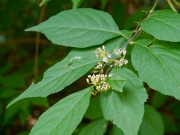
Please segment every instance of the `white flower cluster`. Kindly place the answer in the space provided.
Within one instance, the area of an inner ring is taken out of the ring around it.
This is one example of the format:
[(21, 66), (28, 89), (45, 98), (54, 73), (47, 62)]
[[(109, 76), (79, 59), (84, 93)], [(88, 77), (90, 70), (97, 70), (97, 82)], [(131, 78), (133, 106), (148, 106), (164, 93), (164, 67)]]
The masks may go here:
[(95, 69), (99, 69), (103, 67), (103, 65), (100, 61), (97, 66), (96, 65)]
[(95, 68), (91, 71), (94, 73), (103, 73), (103, 69), (104, 67), (103, 63), (99, 62), (96, 67), (93, 67)]
[(122, 53), (124, 57), (126, 54), (126, 49), (123, 49), (121, 50), (117, 48), (113, 50), (115, 51), (114, 52), (117, 56), (121, 57), (121, 55)]
[[(105, 91), (111, 89), (110, 85), (106, 82), (107, 76), (108, 75), (104, 75), (103, 72), (104, 69), (108, 64), (111, 68), (114, 64), (114, 66), (118, 66), (121, 67), (123, 65), (128, 63), (128, 61), (129, 60), (125, 59), (126, 53), (126, 49), (117, 49), (119, 48), (114, 49), (114, 53), (115, 55), (113, 58), (112, 55), (108, 52), (106, 52), (105, 46), (102, 46), (102, 48), (97, 48), (95, 52), (97, 58), (102, 58), (102, 61), (104, 62), (99, 62), (96, 67), (92, 70), (93, 75), (88, 75), (88, 78), (86, 79), (87, 83), (92, 84), (95, 86), (95, 90), (93, 90), (92, 94), (95, 95), (97, 94), (97, 92)], [(106, 74), (108, 73), (108, 69), (107, 68)]]
[(100, 74), (96, 74), (98, 75), (92, 74), (94, 75), (88, 75), (88, 78), (85, 80), (90, 84), (91, 84), (95, 85), (97, 92), (109, 90), (107, 89), (110, 89), (110, 85), (106, 82), (107, 76), (108, 75)]
[[(117, 58), (114, 60), (114, 64), (115, 66), (119, 66), (121, 67), (123, 65), (128, 63), (128, 60), (126, 59), (124, 59), (126, 55), (126, 51), (125, 47), (124, 49), (115, 48), (117, 49), (114, 49), (114, 54), (115, 54)], [(95, 52), (97, 58), (102, 58), (102, 61), (106, 64), (108, 63), (110, 58), (111, 58), (111, 54), (108, 52), (106, 52), (105, 47), (106, 46), (102, 46), (102, 50), (101, 48), (97, 48)], [(98, 64), (95, 68), (95, 69), (99, 69), (103, 68), (103, 64), (102, 63), (98, 63)]]
[(129, 61), (123, 58), (118, 59), (120, 60), (115, 60), (114, 65), (116, 66), (120, 66), (120, 68), (123, 64), (127, 64), (128, 62)]
[[(114, 50), (114, 54), (119, 58), (114, 60), (114, 65), (117, 66), (121, 67), (123, 65), (128, 63), (128, 60), (126, 59), (124, 59), (126, 55), (126, 49), (123, 49), (121, 50), (117, 48), (115, 49)], [(123, 55), (123, 56), (122, 57), (122, 55)]]
[(102, 46), (102, 50), (101, 48), (97, 48), (95, 52), (97, 58), (102, 58), (103, 62), (108, 63), (108, 59), (111, 58), (111, 54), (108, 52), (106, 52), (105, 47), (106, 46)]

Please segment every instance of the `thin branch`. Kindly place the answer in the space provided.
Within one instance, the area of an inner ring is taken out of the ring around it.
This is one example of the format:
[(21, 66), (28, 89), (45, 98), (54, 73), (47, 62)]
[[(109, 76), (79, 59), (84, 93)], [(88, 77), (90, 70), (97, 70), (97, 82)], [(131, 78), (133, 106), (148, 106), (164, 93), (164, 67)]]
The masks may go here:
[(171, 1), (172, 0), (166, 0), (171, 9), (175, 12), (177, 12), (177, 11)]
[[(128, 40), (123, 49), (126, 49), (127, 48), (129, 44), (133, 44), (134, 39), (135, 39), (140, 32), (141, 31), (141, 27), (140, 27), (139, 23), (138, 23), (134, 33), (132, 35), (130, 39)], [(156, 0), (152, 8), (149, 12), (149, 13), (146, 18), (148, 18), (152, 13), (155, 9), (157, 5), (158, 1), (159, 0)], [(110, 70), (111, 67), (109, 65), (108, 69), (107, 69), (105, 74), (107, 75)]]
[(153, 13), (155, 9), (159, 0), (156, 0), (152, 8), (149, 12), (148, 16), (145, 18), (148, 18), (152, 13), (152, 11)]
[(171, 1), (175, 2), (173, 3), (180, 7), (180, 3), (178, 1), (174, 0)]
[(128, 47), (128, 45), (132, 43), (141, 30), (141, 28), (139, 24), (138, 24), (136, 28), (135, 32), (127, 42), (125, 45), (124, 49)]
[[(125, 45), (124, 49), (125, 48), (126, 49), (128, 45), (133, 43), (134, 40), (141, 30), (141, 28), (138, 22), (137, 28), (136, 26), (135, 32), (128, 41)], [(146, 18), (148, 18), (152, 13), (155, 9), (159, 0), (156, 0), (152, 8), (149, 12), (149, 13)]]
[[(40, 32), (37, 32), (36, 37), (35, 53), (35, 57), (34, 68), (34, 77), (35, 79), (38, 75), (38, 65), (39, 51), (40, 36)], [(47, 6), (47, 2), (46, 4), (44, 4), (41, 10), (40, 15), (38, 22), (39, 25), (42, 21), (44, 16), (45, 10)]]

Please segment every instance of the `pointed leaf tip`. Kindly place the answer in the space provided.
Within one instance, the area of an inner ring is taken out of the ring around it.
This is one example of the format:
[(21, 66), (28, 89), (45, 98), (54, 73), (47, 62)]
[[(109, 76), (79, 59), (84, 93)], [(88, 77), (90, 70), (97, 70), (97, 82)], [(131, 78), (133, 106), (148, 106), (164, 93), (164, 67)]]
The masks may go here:
[(58, 102), (49, 109), (44, 113), (41, 115), (37, 122), (32, 129), (30, 133), (30, 135), (49, 135), (53, 134), (68, 135), (72, 134), (74, 130), (81, 121), (86, 111), (89, 104), (91, 94), (93, 86), (92, 88), (92, 86), (85, 89), (72, 94), (64, 98)]
[(50, 18), (44, 22), (38, 25), (31, 28), (24, 30), (27, 31), (36, 31), (44, 33), (49, 40), (53, 43), (59, 45), (82, 48), (101, 44), (107, 40), (108, 40), (115, 37), (120, 36), (121, 32), (120, 32), (118, 27), (111, 16), (108, 13), (101, 11), (88, 8), (83, 8), (79, 9), (74, 9), (63, 11), (56, 15)]

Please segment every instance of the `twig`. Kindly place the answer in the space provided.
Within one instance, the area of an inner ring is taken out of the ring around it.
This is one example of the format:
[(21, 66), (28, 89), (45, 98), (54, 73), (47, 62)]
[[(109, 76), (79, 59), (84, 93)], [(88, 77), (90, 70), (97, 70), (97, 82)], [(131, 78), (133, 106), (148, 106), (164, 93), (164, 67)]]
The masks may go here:
[[(141, 30), (141, 28), (139, 24), (139, 22), (136, 28), (134, 33), (132, 35), (130, 39), (129, 37), (129, 39), (125, 45), (123, 49), (126, 49), (127, 48), (129, 44), (133, 44), (134, 39), (135, 39)], [(149, 12), (149, 13), (146, 18), (148, 18), (152, 13), (155, 9), (156, 5), (157, 7), (158, 0), (156, 0), (152, 8)], [(110, 65), (106, 71), (106, 76), (110, 70), (111, 66), (110, 68)]]
[(180, 3), (178, 1), (174, 0), (172, 0), (176, 5), (180, 7)]
[[(133, 43), (134, 40), (141, 30), (141, 28), (139, 24), (139, 22), (135, 30), (135, 34), (134, 32), (133, 34), (126, 44), (125, 45), (124, 49), (126, 49), (128, 45)], [(159, 0), (156, 0), (152, 8), (149, 12), (146, 18), (148, 18), (152, 13), (155, 9), (157, 5), (158, 1)]]
[(159, 0), (156, 0), (152, 8), (149, 12), (148, 16), (145, 18), (148, 18), (152, 13), (152, 11), (153, 13), (155, 9)]
[[(35, 80), (38, 75), (38, 65), (39, 51), (40, 36), (40, 32), (37, 32), (36, 37), (35, 51), (35, 55), (34, 70), (34, 78)], [(39, 25), (42, 21), (44, 16), (45, 10), (47, 6), (47, 2), (46, 4), (44, 4), (41, 10), (40, 15), (38, 22)]]
[(138, 34), (141, 30), (141, 28), (139, 24), (138, 24), (136, 28), (135, 32), (127, 42), (124, 47), (125, 50), (127, 48), (129, 44), (133, 44), (132, 43)]
[(175, 12), (177, 12), (177, 11), (171, 1), (172, 0), (166, 0), (171, 9)]
[(107, 75), (110, 70), (111, 66), (109, 66), (106, 71), (105, 75)]

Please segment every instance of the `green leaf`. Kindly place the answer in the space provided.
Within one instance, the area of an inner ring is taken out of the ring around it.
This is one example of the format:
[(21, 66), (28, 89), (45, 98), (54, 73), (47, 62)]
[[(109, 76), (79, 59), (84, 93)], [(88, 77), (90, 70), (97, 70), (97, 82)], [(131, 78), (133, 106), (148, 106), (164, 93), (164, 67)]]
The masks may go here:
[(154, 11), (151, 15), (151, 16), (143, 20), (140, 24), (142, 28), (142, 30), (152, 35), (156, 38), (160, 40), (163, 40), (175, 42), (179, 42), (180, 40), (180, 16), (179, 14), (174, 12), (170, 10), (161, 10), (159, 11)]
[(101, 97), (97, 96), (96, 97), (91, 99), (90, 104), (84, 116), (86, 118), (92, 120), (103, 117), (102, 112), (100, 106), (100, 98)]
[(14, 73), (12, 74), (4, 77), (0, 77), (0, 85), (1, 83), (4, 87), (9, 88), (24, 88), (25, 87), (25, 83), (24, 79), (22, 75), (18, 73)]
[(101, 10), (103, 10), (104, 9), (106, 5), (109, 0), (101, 0), (101, 5), (102, 3)]
[(27, 121), (27, 119), (30, 114), (31, 113), (26, 113), (22, 111), (20, 111), (19, 113), (18, 111), (18, 116), (19, 116), (21, 123), (22, 127), (23, 125), (24, 127)]
[(42, 0), (40, 4), (38, 5), (41, 6), (45, 4), (45, 3), (49, 1), (50, 0)]
[(123, 131), (116, 126), (114, 124), (110, 131), (110, 135), (124, 135)]
[(30, 106), (30, 100), (26, 99), (22, 100), (20, 103), (20, 101), (16, 103), (8, 108), (6, 110), (3, 123), (7, 124), (5, 123), (9, 122), (9, 120), (13, 118), (18, 112), (22, 111), (26, 114), (28, 114), (26, 115), (30, 114), (29, 108)]
[[(28, 89), (15, 99), (8, 105), (8, 107), (19, 100), (29, 97), (45, 97), (53, 93), (59, 92), (60, 91), (65, 87), (69, 85), (86, 73), (94, 67), (94, 66), (101, 60), (96, 58), (95, 53), (95, 49), (97, 48), (90, 48), (86, 49), (75, 49), (69, 53), (67, 57), (62, 61), (56, 64), (47, 70), (44, 74), (43, 80), (36, 84), (32, 84)], [(109, 41), (105, 43), (106, 49), (107, 51), (112, 52), (116, 47), (121, 48), (123, 47), (127, 40), (123, 37), (119, 37)], [(123, 33), (127, 36), (131, 35), (131, 31), (123, 31)]]
[(178, 128), (178, 127), (177, 123), (174, 122), (171, 117), (168, 116), (164, 114), (160, 115), (162, 116), (163, 120), (166, 133), (173, 134), (178, 134), (179, 133)]
[(180, 112), (180, 108), (179, 105), (180, 107), (180, 102), (177, 100), (173, 100), (173, 101), (168, 103), (168, 106), (166, 103), (166, 110), (167, 112), (171, 112), (170, 117), (172, 113), (173, 114), (173, 118), (175, 118), (180, 119), (180, 114), (179, 116)]
[(142, 123), (140, 127), (140, 135), (164, 135), (164, 126), (162, 118), (160, 114), (152, 107), (148, 105), (145, 105), (145, 111)]
[(155, 42), (155, 45), (148, 47), (141, 42), (142, 41), (137, 41), (132, 51), (132, 63), (136, 70), (137, 70), (140, 77), (144, 82), (148, 83), (148, 84), (151, 88), (160, 92), (166, 95), (174, 96), (176, 98), (180, 100), (180, 77), (178, 73), (179, 73), (180, 65), (180, 47), (178, 43), (162, 42)]
[(96, 58), (94, 51), (96, 50), (93, 48), (94, 49), (86, 50), (76, 49), (69, 53), (69, 54), (65, 59), (51, 67), (45, 72), (43, 78), (39, 83), (30, 85), (28, 89), (11, 102), (8, 106), (8, 107), (19, 100), (29, 97), (45, 97), (53, 93), (59, 92), (60, 91), (72, 83), (86, 73), (96, 65), (99, 60), (99, 59)]
[(79, 134), (80, 135), (104, 135), (105, 131), (106, 133), (107, 125), (107, 121), (105, 119), (102, 119), (94, 121), (89, 124), (84, 128), (83, 128)]
[(167, 96), (162, 94), (158, 92), (155, 92), (152, 99), (152, 105), (154, 108), (158, 108), (162, 106), (165, 102), (167, 98)]
[(29, 132), (25, 131), (21, 132), (16, 135), (29, 135)]
[(39, 106), (43, 106), (47, 108), (49, 107), (49, 104), (47, 98), (37, 97), (36, 98), (32, 98), (31, 101), (31, 103)]
[(101, 92), (100, 96), (101, 100), (101, 106), (103, 114), (106, 119), (111, 121), (119, 128), (123, 131), (125, 135), (137, 135), (138, 130), (142, 120), (144, 111), (144, 102), (145, 102), (147, 98), (147, 94), (145, 89), (143, 88), (143, 84), (139, 78), (132, 71), (125, 68), (115, 68), (109, 73), (113, 74), (117, 74), (125, 78), (126, 78), (126, 82), (123, 88), (123, 92), (119, 92), (111, 90), (105, 92)]
[(44, 113), (41, 115), (37, 122), (32, 129), (30, 133), (30, 135), (53, 135), (57, 134), (62, 135), (68, 135), (72, 134), (77, 125), (80, 123), (84, 115), (89, 104), (91, 94), (93, 86), (92, 88), (92, 86), (78, 92), (74, 93), (69, 96), (64, 98), (58, 102), (49, 109)]
[(114, 89), (112, 90), (115, 90), (119, 92), (123, 92), (123, 89), (122, 89), (126, 81), (127, 80), (119, 75), (117, 75), (111, 74), (113, 75), (109, 77), (107, 81), (109, 85)]
[[(4, 74), (8, 71), (13, 67), (13, 63), (9, 62), (7, 63), (0, 68), (0, 75)], [(2, 56), (2, 51), (1, 54)]]
[(55, 44), (74, 47), (82, 48), (100, 44), (111, 38), (119, 36), (121, 33), (118, 28), (111, 16), (107, 13), (105, 12), (92, 9), (87, 9), (83, 8), (81, 9), (77, 9), (67, 10), (60, 13), (52, 17), (48, 20), (38, 25), (28, 29), (25, 30), (28, 31), (36, 31), (44, 33), (49, 40)]
[(73, 8), (77, 8), (82, 4), (84, 0), (72, 0), (73, 6)]
[(18, 95), (20, 93), (16, 90), (7, 89), (5, 88), (6, 89), (1, 88), (0, 91), (0, 99), (8, 99)]

